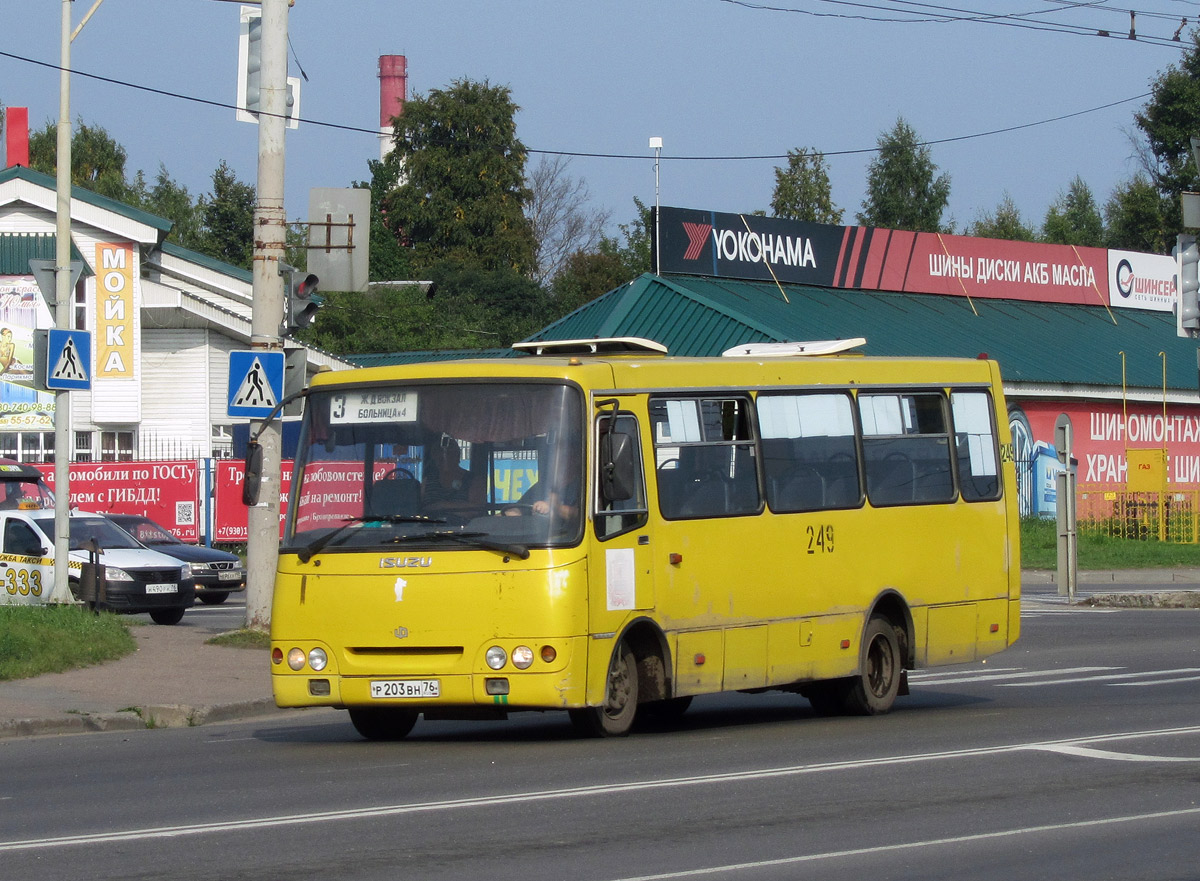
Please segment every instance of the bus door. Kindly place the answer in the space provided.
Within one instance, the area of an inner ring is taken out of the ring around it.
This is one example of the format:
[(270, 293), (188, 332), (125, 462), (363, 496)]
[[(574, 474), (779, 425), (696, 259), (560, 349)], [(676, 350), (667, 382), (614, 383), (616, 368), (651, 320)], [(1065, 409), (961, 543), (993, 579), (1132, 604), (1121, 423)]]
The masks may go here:
[(593, 433), (595, 456), (592, 526), (599, 550), (590, 566), (592, 583), (603, 587), (591, 592), (591, 632), (615, 631), (632, 611), (651, 609), (655, 604), (651, 559), (653, 550), (648, 518), (641, 434), (637, 418), (633, 414), (616, 410), (617, 402), (613, 403), (596, 417)]

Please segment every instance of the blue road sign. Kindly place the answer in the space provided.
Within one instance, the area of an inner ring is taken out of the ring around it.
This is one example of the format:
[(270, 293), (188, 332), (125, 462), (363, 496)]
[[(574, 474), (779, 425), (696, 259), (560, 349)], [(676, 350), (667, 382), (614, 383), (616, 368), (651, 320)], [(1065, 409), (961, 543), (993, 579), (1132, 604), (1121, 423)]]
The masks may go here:
[(229, 391), (227, 413), (233, 417), (266, 418), (283, 398), (285, 363), (285, 357), (282, 351), (261, 351), (231, 351), (229, 365)]
[(91, 388), (91, 332), (79, 330), (50, 329), (47, 336), (46, 389), (55, 391), (72, 390), (86, 390)]

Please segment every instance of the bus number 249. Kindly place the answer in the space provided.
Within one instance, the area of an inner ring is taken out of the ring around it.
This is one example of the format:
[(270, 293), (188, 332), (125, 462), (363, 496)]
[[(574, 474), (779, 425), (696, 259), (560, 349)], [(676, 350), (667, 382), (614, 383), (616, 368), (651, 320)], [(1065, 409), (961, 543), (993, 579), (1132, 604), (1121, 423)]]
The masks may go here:
[(832, 525), (807, 526), (808, 544), (807, 553), (811, 555), (829, 553), (834, 553), (834, 530)]

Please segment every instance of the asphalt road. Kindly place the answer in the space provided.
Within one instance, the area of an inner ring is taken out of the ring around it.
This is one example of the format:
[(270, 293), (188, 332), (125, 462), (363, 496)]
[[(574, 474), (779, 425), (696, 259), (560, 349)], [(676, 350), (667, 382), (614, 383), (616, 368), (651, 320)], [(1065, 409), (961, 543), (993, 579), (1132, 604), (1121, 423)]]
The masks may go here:
[(1024, 638), (1007, 652), (981, 663), (914, 673), (911, 694), (886, 718), (814, 717), (803, 699), (785, 695), (730, 695), (697, 700), (681, 724), (610, 741), (576, 739), (564, 714), (524, 715), (503, 723), (419, 722), (407, 741), (392, 744), (361, 741), (342, 713), (327, 710), (237, 724), (0, 742), (0, 878), (113, 879), (463, 879), (528, 877), (585, 881), (673, 878), (793, 879), (836, 877), (886, 879), (1194, 879), (1200, 871), (1200, 611), (1070, 609), (1030, 594), (1023, 618)]

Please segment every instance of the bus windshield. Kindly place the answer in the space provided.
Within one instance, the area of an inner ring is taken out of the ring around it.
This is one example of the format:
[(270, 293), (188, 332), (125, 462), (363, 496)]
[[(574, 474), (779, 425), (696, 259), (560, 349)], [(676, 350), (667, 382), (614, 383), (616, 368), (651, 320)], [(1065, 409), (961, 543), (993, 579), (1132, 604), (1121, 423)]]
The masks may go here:
[(582, 395), (576, 387), (558, 383), (441, 383), (344, 387), (315, 391), (309, 396), (295, 462), (284, 548), (307, 558), (316, 553), (371, 549), (402, 555), (411, 549), (485, 548), (525, 556), (528, 547), (563, 546), (581, 540), (584, 476)]

